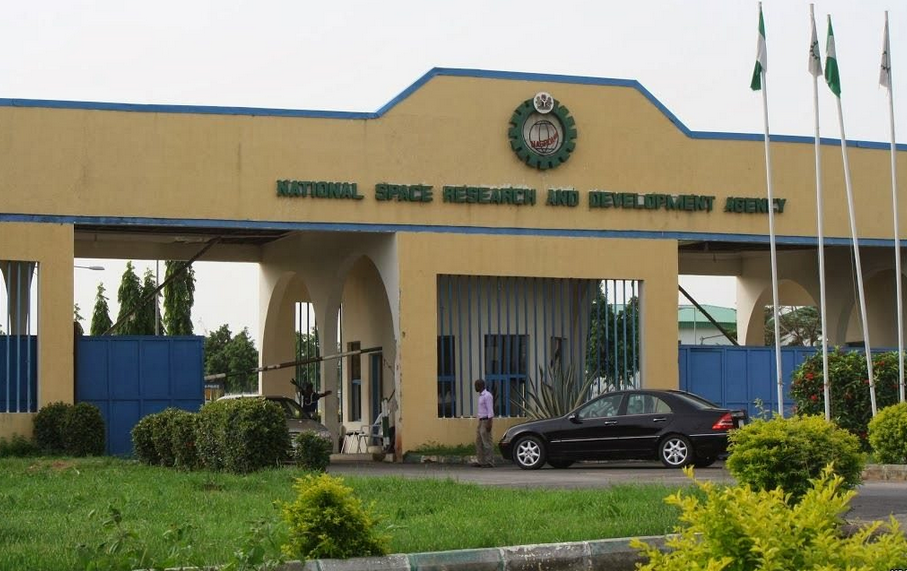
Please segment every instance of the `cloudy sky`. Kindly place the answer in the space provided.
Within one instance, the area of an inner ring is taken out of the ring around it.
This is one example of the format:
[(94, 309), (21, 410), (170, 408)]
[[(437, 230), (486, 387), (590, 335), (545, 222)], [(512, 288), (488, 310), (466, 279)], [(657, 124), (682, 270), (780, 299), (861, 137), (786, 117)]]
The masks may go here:
[[(0, 97), (15, 98), (375, 111), (432, 67), (455, 67), (637, 79), (693, 130), (761, 133), (761, 97), (748, 89), (755, 56), (758, 3), (725, 0), (624, 2), (602, 1), (565, 2), (515, 1), (296, 1), (160, 0), (153, 2), (86, 0), (12, 2), (4, 0), (0, 26)], [(907, 139), (907, 1), (838, 0), (816, 3), (816, 14), (823, 57), (827, 14), (832, 14), (842, 79), (844, 115), (849, 139), (889, 141), (886, 93), (877, 86), (884, 10), (890, 10), (893, 71), (898, 140)], [(769, 101), (772, 133), (812, 135), (812, 80), (806, 71), (809, 27), (809, 2), (794, 0), (770, 0), (764, 3), (769, 59)], [(199, 296), (194, 319), (201, 333), (228, 321), (233, 329), (257, 329), (257, 271), (254, 265), (229, 268), (210, 264), (197, 266)], [(88, 316), (99, 279), (114, 293), (125, 263), (84, 261), (105, 266), (107, 271), (76, 270), (76, 300)], [(716, 304), (733, 305), (733, 287), (689, 281), (695, 296)], [(838, 137), (838, 124), (831, 94), (820, 85), (821, 124), (823, 136)], [(228, 274), (233, 293), (222, 299), (218, 293)]]

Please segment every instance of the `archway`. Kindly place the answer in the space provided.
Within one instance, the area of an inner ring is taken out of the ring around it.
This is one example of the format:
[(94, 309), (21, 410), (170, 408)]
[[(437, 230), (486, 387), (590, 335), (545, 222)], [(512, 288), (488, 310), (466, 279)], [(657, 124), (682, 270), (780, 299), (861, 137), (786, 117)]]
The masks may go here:
[[(869, 338), (873, 347), (896, 348), (898, 343), (897, 328), (896, 293), (895, 272), (892, 268), (877, 272), (868, 277), (864, 282), (867, 311), (867, 319), (869, 326)], [(845, 341), (849, 345), (863, 345), (863, 328), (859, 308), (858, 301), (851, 301), (849, 316), (847, 323)], [(902, 291), (902, 308), (907, 304), (907, 292)]]
[[(752, 346), (766, 346), (765, 327), (765, 307), (771, 307), (773, 303), (771, 284), (765, 287), (754, 303), (746, 331), (745, 345)], [(816, 308), (818, 304), (808, 290), (796, 280), (788, 279), (779, 280), (778, 287), (779, 291), (779, 305), (788, 312), (796, 308), (802, 308), (809, 307)], [(799, 340), (799, 335), (789, 331), (781, 331), (782, 345), (791, 344), (802, 344)]]

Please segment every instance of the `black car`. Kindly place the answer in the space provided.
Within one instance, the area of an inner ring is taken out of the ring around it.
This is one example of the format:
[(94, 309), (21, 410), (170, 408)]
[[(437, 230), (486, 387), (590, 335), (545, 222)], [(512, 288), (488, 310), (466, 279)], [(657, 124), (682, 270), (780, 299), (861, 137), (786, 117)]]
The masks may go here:
[(501, 454), (524, 469), (538, 469), (546, 462), (555, 468), (565, 468), (580, 460), (659, 459), (667, 467), (680, 467), (690, 464), (700, 467), (708, 466), (727, 453), (728, 431), (743, 424), (746, 418), (746, 412), (726, 409), (691, 393), (674, 390), (628, 390), (606, 393), (584, 404), (562, 417), (533, 421), (514, 426), (506, 431), (500, 443)]

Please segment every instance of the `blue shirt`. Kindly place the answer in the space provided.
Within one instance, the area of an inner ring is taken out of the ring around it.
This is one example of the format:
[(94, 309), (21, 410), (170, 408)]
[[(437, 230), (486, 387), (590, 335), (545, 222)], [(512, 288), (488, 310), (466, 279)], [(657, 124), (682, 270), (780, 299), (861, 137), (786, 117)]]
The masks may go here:
[(494, 417), (493, 406), (493, 396), (486, 388), (479, 394), (478, 405), (478, 419), (492, 418)]

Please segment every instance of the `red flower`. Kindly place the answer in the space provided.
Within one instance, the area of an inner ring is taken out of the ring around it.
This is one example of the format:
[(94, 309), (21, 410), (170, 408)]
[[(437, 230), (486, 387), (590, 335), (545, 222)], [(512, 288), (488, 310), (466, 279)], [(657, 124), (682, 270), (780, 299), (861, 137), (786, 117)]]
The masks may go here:
[(810, 395), (810, 400), (814, 402), (816, 402), (818, 399), (818, 395), (814, 394)]
[(805, 376), (806, 379), (808, 380), (812, 380), (814, 377), (813, 373), (809, 372), (807, 372)]

